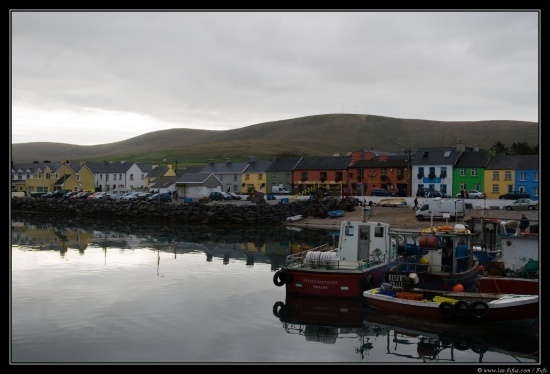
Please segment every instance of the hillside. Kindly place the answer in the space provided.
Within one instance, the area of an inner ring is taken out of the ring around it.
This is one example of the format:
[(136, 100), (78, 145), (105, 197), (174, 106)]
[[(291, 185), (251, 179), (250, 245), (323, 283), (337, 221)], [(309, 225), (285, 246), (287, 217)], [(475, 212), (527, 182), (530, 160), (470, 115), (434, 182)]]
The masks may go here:
[(178, 160), (183, 165), (201, 164), (210, 158), (220, 161), (227, 157), (235, 161), (241, 161), (252, 155), (258, 160), (272, 159), (274, 155), (285, 152), (297, 155), (324, 155), (341, 154), (360, 149), (383, 150), (389, 152), (402, 152), (409, 148), (414, 151), (417, 147), (433, 147), (452, 146), (460, 140), (468, 146), (476, 144), (483, 149), (488, 149), (498, 140), (508, 148), (514, 143), (525, 142), (533, 146), (539, 144), (539, 123), (533, 122), (496, 120), (492, 121), (450, 122), (395, 118), (378, 116), (353, 114), (327, 114), (263, 123), (232, 130), (219, 131), (187, 129), (172, 129), (152, 132), (120, 142), (90, 146), (83, 146), (61, 143), (36, 142), (12, 144), (12, 162), (19, 163), (48, 160), (53, 161), (69, 160), (73, 162), (85, 161), (112, 161), (125, 160), (143, 162), (171, 162)]

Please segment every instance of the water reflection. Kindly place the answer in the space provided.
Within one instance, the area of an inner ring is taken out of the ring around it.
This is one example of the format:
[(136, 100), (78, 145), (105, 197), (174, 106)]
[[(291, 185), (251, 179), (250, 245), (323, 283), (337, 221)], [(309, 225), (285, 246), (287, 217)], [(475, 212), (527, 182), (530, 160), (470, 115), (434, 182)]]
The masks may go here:
[(131, 222), (103, 220), (91, 220), (83, 218), (49, 217), (38, 217), (28, 214), (12, 214), (12, 245), (24, 246), (36, 250), (58, 250), (63, 257), (68, 249), (77, 249), (83, 256), (88, 248), (103, 248), (106, 253), (109, 248), (128, 250), (145, 248), (165, 252), (173, 253), (174, 257), (186, 253), (201, 251), (205, 253), (207, 262), (217, 257), (222, 258), (225, 265), (231, 260), (242, 260), (250, 267), (256, 262), (272, 264), (272, 269), (279, 269), (287, 255), (331, 241), (327, 231), (323, 229), (309, 229), (305, 230), (295, 227), (287, 227), (282, 225), (264, 226), (255, 225), (238, 227), (183, 225), (175, 225), (168, 222)]
[[(363, 300), (347, 299), (321, 299), (287, 294), (284, 302), (278, 300), (273, 306), (273, 315), (282, 322), (282, 327), (287, 333), (303, 336), (306, 341), (328, 344), (335, 344), (342, 339), (357, 339), (355, 351), (363, 361), (369, 362), (371, 350), (385, 347), (385, 354), (396, 358), (388, 357), (387, 362), (401, 362), (405, 359), (426, 363), (431, 362), (443, 363), (464, 362), (464, 353), (467, 353), (468, 362), (472, 362), (471, 357), (477, 357), (479, 363), (492, 363), (484, 358), (489, 351), (508, 356), (518, 362), (537, 362), (539, 358), (539, 338), (535, 330), (529, 326), (514, 326), (509, 329), (501, 325), (487, 326), (474, 326), (467, 328), (442, 323), (436, 324), (412, 318), (389, 315), (367, 307)], [(380, 354), (377, 354), (375, 360), (379, 360)]]

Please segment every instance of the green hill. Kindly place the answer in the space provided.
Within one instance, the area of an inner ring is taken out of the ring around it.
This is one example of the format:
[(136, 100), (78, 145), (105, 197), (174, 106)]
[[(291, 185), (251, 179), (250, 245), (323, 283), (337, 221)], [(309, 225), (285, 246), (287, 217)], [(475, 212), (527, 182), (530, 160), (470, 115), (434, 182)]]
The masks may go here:
[(457, 121), (434, 121), (415, 119), (402, 119), (378, 116), (353, 114), (327, 114), (263, 123), (232, 130), (219, 131), (187, 129), (172, 129), (152, 132), (120, 142), (90, 146), (83, 146), (60, 143), (38, 142), (12, 144), (12, 162), (19, 163), (48, 160), (53, 161), (69, 160), (73, 162), (85, 161), (117, 161), (122, 160), (144, 162), (172, 163), (177, 159), (181, 166), (203, 164), (209, 159), (220, 161), (227, 157), (236, 162), (246, 160), (250, 155), (257, 160), (268, 160), (279, 154), (289, 154), (302, 156), (344, 154), (354, 150), (365, 149), (393, 152), (402, 152), (409, 148), (413, 151), (419, 147), (432, 147), (453, 146), (460, 141), (469, 146), (477, 145), (483, 149), (489, 149), (498, 140), (508, 148), (514, 143), (526, 143), (532, 146), (539, 144), (539, 124), (535, 122), (494, 120), (465, 122)]

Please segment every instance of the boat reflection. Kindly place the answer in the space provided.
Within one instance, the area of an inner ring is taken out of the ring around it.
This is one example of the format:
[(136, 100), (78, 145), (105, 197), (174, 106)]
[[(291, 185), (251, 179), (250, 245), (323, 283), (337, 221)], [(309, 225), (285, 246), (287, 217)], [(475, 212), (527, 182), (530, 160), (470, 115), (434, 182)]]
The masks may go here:
[[(539, 338), (536, 330), (522, 326), (500, 327), (482, 326), (471, 330), (442, 323), (434, 323), (413, 318), (391, 315), (367, 307), (362, 300), (354, 299), (323, 298), (307, 297), (290, 294), (286, 294), (285, 302), (277, 301), (273, 306), (273, 314), (280, 320), (285, 331), (290, 334), (301, 335), (308, 341), (330, 344), (335, 344), (341, 339), (357, 339), (356, 351), (362, 361), (375, 362), (434, 362), (441, 363), (464, 362), (465, 355), (470, 360), (473, 354), (457, 355), (457, 351), (472, 351), (481, 363), (497, 362), (503, 355), (516, 362), (539, 362)], [(497, 354), (488, 357), (489, 352)]]

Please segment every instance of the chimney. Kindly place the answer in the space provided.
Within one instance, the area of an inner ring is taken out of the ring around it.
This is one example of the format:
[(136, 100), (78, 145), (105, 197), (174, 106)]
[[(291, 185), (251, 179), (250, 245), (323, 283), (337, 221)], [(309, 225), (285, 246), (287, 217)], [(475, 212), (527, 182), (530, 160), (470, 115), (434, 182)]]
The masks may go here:
[(208, 158), (208, 164), (211, 165), (214, 163), (214, 160), (210, 158), (209, 160)]
[(228, 164), (230, 163), (230, 158), (226, 157), (225, 159), (225, 163)]
[(379, 156), (379, 161), (387, 161), (388, 159), (388, 158), (387, 154), (383, 154)]
[(459, 151), (464, 152), (465, 150), (465, 144), (460, 141), (456, 144), (456, 149)]
[(476, 144), (474, 144), (473, 147), (473, 151), (475, 152), (479, 152), (479, 150), (480, 150), (478, 145)]
[(371, 151), (366, 151), (365, 156), (365, 160), (369, 161), (373, 159), (373, 152)]

